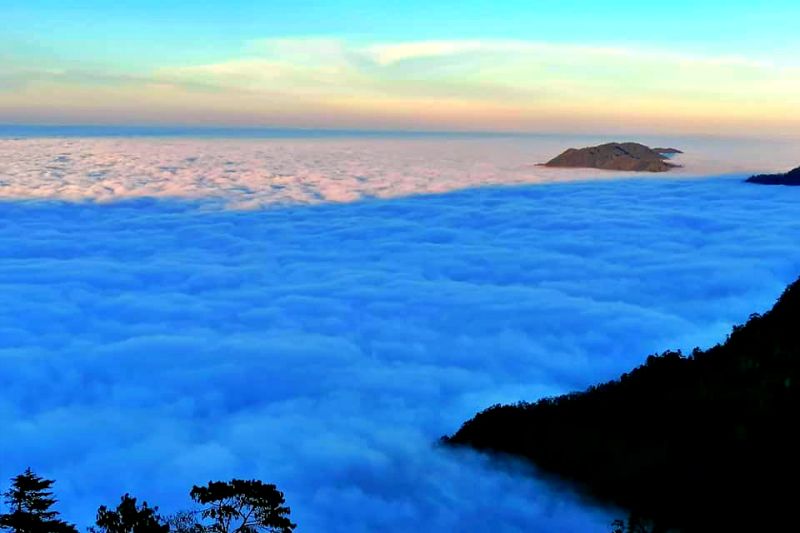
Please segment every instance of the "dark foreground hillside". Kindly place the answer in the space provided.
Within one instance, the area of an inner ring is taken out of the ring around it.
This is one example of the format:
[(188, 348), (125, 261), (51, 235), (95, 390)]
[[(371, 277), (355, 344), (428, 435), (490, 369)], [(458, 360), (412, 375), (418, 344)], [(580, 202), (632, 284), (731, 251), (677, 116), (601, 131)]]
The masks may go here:
[(690, 357), (674, 352), (649, 357), (646, 364), (615, 380), (579, 393), (517, 405), (491, 407), (463, 425), (455, 435), (443, 440), (448, 445), (467, 445), (481, 450), (507, 453), (526, 457), (544, 470), (572, 481), (596, 498), (613, 503), (655, 522), (657, 531), (669, 528), (687, 531), (763, 531), (798, 527), (797, 507), (800, 488), (800, 279), (788, 288), (771, 311), (762, 316), (753, 315), (745, 326), (736, 326), (726, 342), (706, 351), (696, 350)]

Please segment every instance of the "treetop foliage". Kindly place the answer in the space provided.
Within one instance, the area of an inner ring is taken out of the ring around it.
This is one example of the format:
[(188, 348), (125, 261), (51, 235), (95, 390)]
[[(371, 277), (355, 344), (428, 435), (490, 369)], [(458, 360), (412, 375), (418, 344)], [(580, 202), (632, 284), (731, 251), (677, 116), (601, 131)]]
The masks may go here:
[[(127, 493), (121, 497), (119, 504), (112, 509), (102, 504), (97, 511), (95, 526), (88, 528), (91, 533), (291, 533), (296, 526), (289, 518), (290, 510), (285, 504), (283, 493), (274, 485), (255, 480), (234, 479), (228, 482), (211, 481), (205, 486), (193, 486), (189, 496), (201, 507), (196, 510), (182, 511), (168, 517), (161, 517), (157, 507), (151, 507), (145, 502), (139, 505), (136, 498)], [(59, 519), (58, 514), (52, 507), (56, 502), (51, 490), (54, 481), (39, 477), (28, 468), (24, 473), (12, 478), (12, 487), (3, 494), (9, 512), (0, 515), (0, 529), (17, 533), (77, 533), (77, 528)]]
[(290, 509), (285, 504), (284, 495), (274, 485), (255, 480), (234, 479), (229, 482), (210, 482), (204, 487), (194, 486), (190, 493), (191, 499), (204, 506), (201, 512), (202, 517), (213, 521), (207, 530), (216, 533), (254, 533), (263, 531), (273, 533), (289, 533), (297, 526), (288, 519)]

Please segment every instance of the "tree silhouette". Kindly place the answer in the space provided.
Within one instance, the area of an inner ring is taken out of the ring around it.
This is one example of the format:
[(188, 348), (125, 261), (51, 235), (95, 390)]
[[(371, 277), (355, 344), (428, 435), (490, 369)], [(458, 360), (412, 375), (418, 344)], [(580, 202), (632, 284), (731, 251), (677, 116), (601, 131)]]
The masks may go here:
[(290, 509), (284, 505), (284, 494), (273, 485), (256, 480), (244, 480), (234, 479), (229, 482), (211, 482), (205, 487), (194, 486), (190, 493), (192, 499), (203, 506), (200, 513), (203, 518), (212, 522), (204, 528), (212, 533), (256, 533), (260, 532), (279, 533), (291, 533), (296, 526), (289, 519)]
[(13, 485), (3, 495), (10, 512), (0, 515), (0, 529), (8, 530), (18, 533), (77, 533), (77, 529), (72, 525), (58, 518), (58, 512), (50, 509), (57, 501), (50, 490), (54, 482), (40, 477), (34, 474), (29, 467), (25, 472), (11, 479)]
[(180, 511), (166, 518), (166, 521), (170, 528), (170, 531), (174, 533), (203, 533), (207, 530), (197, 521), (197, 515), (198, 513), (190, 511)]
[(631, 514), (626, 521), (620, 519), (616, 520), (612, 523), (612, 529), (611, 533), (660, 533), (661, 531), (656, 525), (651, 524), (639, 517), (634, 513)]
[(98, 509), (96, 521), (97, 528), (90, 528), (91, 533), (168, 533), (170, 528), (157, 513), (158, 507), (149, 508), (145, 501), (141, 506), (137, 506), (137, 499), (125, 493), (116, 509), (110, 510), (106, 506), (102, 506)]

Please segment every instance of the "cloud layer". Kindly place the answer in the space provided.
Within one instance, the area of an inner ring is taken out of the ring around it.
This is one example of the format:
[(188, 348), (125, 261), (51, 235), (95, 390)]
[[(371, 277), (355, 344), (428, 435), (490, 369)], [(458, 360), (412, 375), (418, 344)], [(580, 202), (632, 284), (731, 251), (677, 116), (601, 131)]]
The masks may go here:
[[(497, 469), (473, 454), (451, 454), (434, 448), (434, 441), (486, 405), (565, 392), (617, 375), (656, 350), (714, 344), (752, 312), (767, 309), (785, 285), (800, 273), (799, 190), (744, 185), (738, 180), (633, 180), (472, 189), (436, 195), (251, 210), (219, 210), (217, 202), (140, 199), (104, 204), (5, 200), (0, 211), (0, 456), (0, 479), (29, 466), (57, 480), (62, 510), (83, 525), (91, 521), (96, 506), (129, 491), (171, 511), (185, 506), (188, 487), (211, 478), (256, 477), (279, 484), (304, 531), (605, 531), (612, 515), (592, 510), (515, 467)], [(133, 150), (129, 154), (134, 170), (152, 163)], [(282, 158), (308, 158), (302, 145)]]
[[(361, 139), (282, 139), (29, 138), (0, 140), (0, 198), (50, 198), (105, 201), (133, 197), (164, 197), (215, 198), (234, 207), (255, 207), (263, 205), (353, 201), (369, 197), (388, 198), (424, 193), (435, 193), (478, 186), (508, 184), (545, 183), (616, 177), (620, 174), (608, 171), (548, 169), (535, 166), (569, 147), (605, 142), (612, 139), (571, 136), (519, 137), (503, 138), (416, 138), (408, 137)], [(799, 142), (780, 142), (653, 138), (644, 140), (653, 144), (674, 144), (688, 152), (678, 160), (686, 167), (670, 172), (670, 176), (684, 177), (736, 172), (784, 171), (795, 166)]]

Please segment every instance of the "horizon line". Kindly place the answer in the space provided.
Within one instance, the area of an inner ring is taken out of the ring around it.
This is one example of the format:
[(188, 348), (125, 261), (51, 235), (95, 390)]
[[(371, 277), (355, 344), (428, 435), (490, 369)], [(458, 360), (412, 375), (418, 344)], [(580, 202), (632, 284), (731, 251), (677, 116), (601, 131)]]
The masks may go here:
[(7, 135), (22, 137), (154, 137), (205, 136), (212, 136), (216, 134), (251, 134), (255, 137), (272, 137), (276, 138), (298, 136), (341, 137), (356, 136), (445, 137), (477, 137), (481, 138), (526, 137), (553, 137), (557, 136), (618, 138), (621, 142), (626, 137), (698, 138), (711, 139), (779, 139), (783, 140), (800, 139), (800, 134), (777, 134), (770, 136), (702, 133), (679, 133), (669, 134), (653, 132), (616, 132), (612, 133), (569, 131), (462, 130), (386, 128), (341, 128), (264, 125), (157, 124), (91, 123), (32, 123), (0, 122), (0, 140), (8, 140)]

